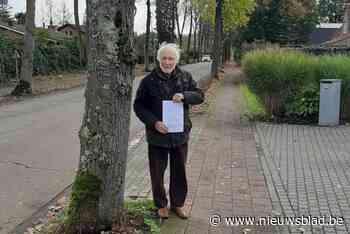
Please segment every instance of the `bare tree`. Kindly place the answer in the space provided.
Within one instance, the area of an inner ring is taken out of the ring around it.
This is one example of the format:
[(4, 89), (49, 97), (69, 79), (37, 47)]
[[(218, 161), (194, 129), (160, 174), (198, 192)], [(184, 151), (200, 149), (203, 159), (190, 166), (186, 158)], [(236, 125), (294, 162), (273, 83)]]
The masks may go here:
[(59, 9), (58, 8), (59, 20), (59, 24), (62, 25), (66, 24), (71, 22), (72, 18), (72, 14), (71, 13), (67, 7), (65, 2), (63, 1)]
[(48, 11), (49, 25), (51, 25), (52, 27), (53, 23), (53, 0), (46, 0), (46, 4)]
[(181, 29), (180, 27), (179, 16), (179, 12), (177, 9), (176, 14), (176, 21), (178, 34), (179, 40), (179, 45), (181, 49), (182, 47), (183, 40), (182, 42), (184, 28), (186, 21), (188, 13), (188, 0), (184, 0), (179, 8), (180, 10), (183, 9), (183, 19)]
[(348, 0), (346, 0), (344, 4), (344, 17), (343, 22), (344, 20), (343, 25), (343, 33), (345, 34), (349, 32), (350, 22), (350, 1)]
[(68, 217), (66, 224), (66, 233), (72, 230), (81, 233), (94, 233), (98, 230), (110, 228), (113, 223), (119, 224), (123, 216), (122, 212), (124, 195), (126, 163), (128, 145), (132, 88), (136, 58), (134, 50), (134, 28), (135, 0), (112, 1), (108, 0), (87, 0), (88, 52), (88, 81), (85, 93), (85, 112), (79, 133), (80, 141), (80, 156), (79, 167), (72, 190), (72, 199), (69, 206)]
[(81, 66), (86, 63), (85, 62), (86, 56), (85, 43), (83, 40), (82, 30), (80, 26), (79, 15), (79, 5), (78, 1), (80, 0), (74, 0), (74, 13), (75, 25), (78, 31), (79, 46), (79, 50), (80, 66)]
[(188, 64), (190, 61), (190, 55), (191, 39), (192, 35), (193, 21), (193, 16), (194, 12), (193, 7), (191, 4), (190, 11), (190, 29), (188, 37), (187, 48), (187, 52), (186, 63)]
[(25, 26), (24, 45), (21, 67), (20, 78), (19, 82), (16, 86), (14, 90), (12, 91), (11, 95), (18, 96), (25, 94), (32, 94), (32, 86), (33, 64), (33, 50), (34, 46), (33, 31), (35, 26), (34, 22), (35, 18), (35, 0), (26, 0)]
[(8, 0), (0, 0), (0, 20), (1, 20), (6, 23), (10, 26), (12, 26), (14, 20), (13, 19), (10, 13), (11, 8), (8, 4)]
[(151, 16), (151, 1), (149, 0), (147, 0), (146, 5), (147, 3), (147, 11), (146, 28), (146, 33), (145, 50), (145, 70), (146, 72), (150, 71), (149, 62), (149, 45), (150, 39), (149, 41), (150, 34)]

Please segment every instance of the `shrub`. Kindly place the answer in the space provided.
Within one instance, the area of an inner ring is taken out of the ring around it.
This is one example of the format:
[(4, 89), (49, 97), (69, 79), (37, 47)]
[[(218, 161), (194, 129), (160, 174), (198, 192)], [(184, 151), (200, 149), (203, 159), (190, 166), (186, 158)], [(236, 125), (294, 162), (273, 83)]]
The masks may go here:
[(309, 84), (301, 89), (299, 92), (286, 103), (286, 111), (287, 109), (286, 115), (295, 121), (300, 122), (300, 121), (305, 122), (316, 122), (317, 120), (319, 109), (319, 87), (313, 84)]
[[(47, 41), (47, 32), (41, 31), (36, 31), (36, 38), (35, 47), (33, 53), (33, 75), (45, 75), (58, 72), (75, 70), (84, 68), (84, 64), (80, 65), (79, 45), (77, 40), (70, 40), (60, 41), (59, 46), (52, 41)], [(0, 82), (7, 82), (16, 77), (15, 44), (11, 41), (0, 36)], [(20, 69), (20, 65), (18, 63), (18, 69)]]
[(301, 52), (283, 49), (267, 49), (265, 50), (256, 50), (248, 53), (244, 56), (243, 63), (243, 68), (248, 78), (247, 83), (252, 90), (263, 99), (270, 114), (286, 117), (293, 119), (306, 119), (311, 121), (315, 121), (318, 114), (319, 94), (319, 83), (321, 79), (342, 79), (342, 117), (346, 117), (345, 113), (350, 115), (350, 107), (348, 107), (350, 102), (349, 87), (350, 89), (350, 58), (343, 56), (324, 56), (318, 57), (305, 54)]
[[(284, 103), (297, 93), (302, 86), (314, 79), (314, 59), (307, 55), (300, 52), (290, 51), (283, 49), (269, 49), (265, 50), (256, 50), (249, 53), (244, 56), (243, 64), (243, 68), (248, 77), (248, 84), (250, 88), (264, 99), (266, 104), (268, 100), (273, 99), (278, 103)], [(268, 106), (268, 110), (274, 114), (279, 114), (285, 111), (283, 104), (276, 107)]]
[(15, 51), (15, 47), (13, 43), (0, 35), (0, 83), (5, 83), (9, 81), (12, 78), (16, 76), (16, 66)]
[(350, 78), (350, 58), (345, 56), (341, 56), (340, 55), (336, 56), (324, 56), (320, 57), (318, 67), (317, 65), (316, 74), (318, 84), (321, 79), (341, 79), (342, 81), (342, 92), (344, 95), (348, 95), (349, 90)]

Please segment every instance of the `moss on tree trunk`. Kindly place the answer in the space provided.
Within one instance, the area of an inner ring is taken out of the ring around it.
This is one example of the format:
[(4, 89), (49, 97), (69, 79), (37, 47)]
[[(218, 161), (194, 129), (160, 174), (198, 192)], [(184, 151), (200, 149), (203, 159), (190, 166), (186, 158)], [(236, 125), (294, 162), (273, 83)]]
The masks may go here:
[(76, 233), (93, 233), (97, 232), (98, 227), (97, 226), (98, 201), (101, 193), (101, 182), (99, 178), (87, 172), (79, 172), (76, 177), (73, 185), (70, 203), (68, 208), (67, 217), (65, 221), (65, 234)]

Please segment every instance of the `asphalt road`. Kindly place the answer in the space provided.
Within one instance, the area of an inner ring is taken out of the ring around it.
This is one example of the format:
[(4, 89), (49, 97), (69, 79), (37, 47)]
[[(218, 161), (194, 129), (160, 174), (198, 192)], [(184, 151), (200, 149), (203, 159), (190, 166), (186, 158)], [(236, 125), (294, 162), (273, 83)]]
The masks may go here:
[[(31, 99), (13, 104), (0, 107), (0, 228), (0, 233), (7, 233), (41, 207), (71, 183), (74, 178), (75, 172), (78, 165), (79, 153), (79, 144), (78, 133), (83, 115), (84, 103), (84, 87), (72, 90), (59, 92), (49, 95)], [(210, 63), (200, 63), (198, 64), (184, 66), (184, 69), (190, 71), (195, 79), (199, 80), (210, 72)], [(130, 140), (135, 140), (138, 134), (143, 132), (143, 127), (132, 111), (130, 131)], [(136, 78), (134, 84), (134, 94), (139, 83), (140, 78)]]

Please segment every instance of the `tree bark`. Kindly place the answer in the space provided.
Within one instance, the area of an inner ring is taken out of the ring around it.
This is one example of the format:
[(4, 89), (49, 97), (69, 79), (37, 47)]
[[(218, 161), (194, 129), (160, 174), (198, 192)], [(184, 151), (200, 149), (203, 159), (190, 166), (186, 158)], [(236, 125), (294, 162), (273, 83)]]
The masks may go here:
[(203, 45), (202, 46), (203, 40), (203, 24), (200, 18), (199, 23), (199, 34), (198, 38), (199, 36), (198, 41), (198, 56), (200, 60), (201, 60), (203, 53), (202, 49)]
[(343, 34), (349, 33), (350, 19), (349, 20), (350, 14), (350, 3), (349, 1), (345, 3), (344, 17), (343, 22), (344, 22), (343, 25)]
[[(175, 12), (175, 13), (176, 28), (177, 28), (178, 35), (180, 48), (181, 48), (182, 44), (182, 35), (180, 31), (179, 19), (179, 15), (177, 9)], [(177, 0), (173, 2), (178, 2), (178, 0)]]
[(157, 23), (158, 41), (159, 45), (163, 42), (173, 43), (175, 42), (174, 25), (175, 27), (174, 15), (175, 17), (174, 10), (174, 5), (173, 0), (156, 0), (156, 19)]
[(83, 42), (82, 35), (79, 18), (79, 5), (78, 1), (80, 0), (74, 0), (74, 14), (75, 24), (78, 31), (79, 48), (79, 52), (80, 66), (82, 67), (85, 62), (85, 58), (84, 47), (85, 47)]
[(193, 22), (193, 8), (191, 5), (190, 14), (190, 29), (188, 37), (187, 48), (187, 54), (186, 63), (189, 64), (190, 60), (190, 54), (191, 38), (192, 34)]
[(146, 72), (150, 71), (149, 64), (149, 41), (150, 33), (151, 15), (150, 0), (147, 0), (147, 11), (146, 28), (146, 33), (145, 50), (145, 70)]
[(197, 54), (196, 55), (197, 51), (197, 46), (196, 48), (197, 42), (197, 24), (196, 19), (194, 25), (193, 40), (193, 54), (195, 61), (198, 61)]
[(222, 15), (222, 1), (220, 0), (216, 0), (216, 4), (215, 23), (215, 34), (213, 50), (212, 55), (213, 53), (213, 60), (211, 70), (211, 77), (214, 78), (218, 78), (218, 69), (220, 62), (220, 46), (222, 34), (221, 36), (222, 29), (221, 31), (222, 25), (222, 19), (221, 21)]
[(26, 13), (24, 42), (24, 46), (21, 66), (20, 79), (19, 83), (17, 84), (15, 88), (11, 93), (11, 95), (18, 96), (25, 94), (32, 94), (32, 87), (33, 65), (33, 55), (34, 45), (33, 32), (35, 25), (34, 21), (35, 19), (35, 0), (26, 0)]
[[(89, 207), (89, 201), (80, 201), (78, 208), (71, 202), (69, 210), (72, 214), (76, 210), (79, 223), (72, 222), (71, 227), (87, 227), (91, 230), (91, 224), (95, 224), (93, 229), (103, 229), (110, 228), (113, 223), (121, 223), (125, 183), (126, 162), (128, 146), (132, 85), (134, 77), (134, 67), (136, 60), (134, 49), (134, 26), (135, 0), (112, 1), (106, 0), (87, 0), (88, 45), (89, 49), (88, 60), (88, 81), (85, 93), (85, 112), (79, 133), (80, 143), (80, 156), (79, 167), (74, 186), (78, 187), (82, 177), (90, 176), (96, 178), (96, 183), (100, 184), (101, 191), (98, 195), (96, 207)], [(72, 195), (76, 193), (73, 186)], [(90, 193), (92, 187), (89, 187)]]

